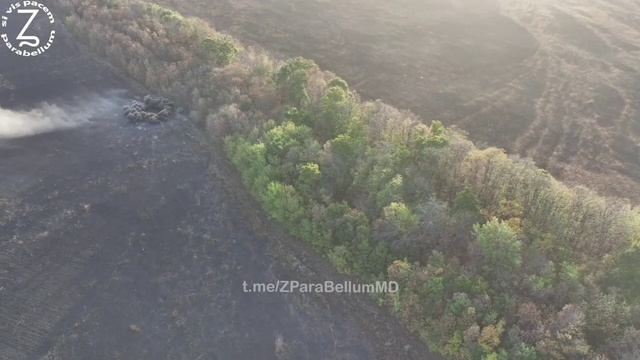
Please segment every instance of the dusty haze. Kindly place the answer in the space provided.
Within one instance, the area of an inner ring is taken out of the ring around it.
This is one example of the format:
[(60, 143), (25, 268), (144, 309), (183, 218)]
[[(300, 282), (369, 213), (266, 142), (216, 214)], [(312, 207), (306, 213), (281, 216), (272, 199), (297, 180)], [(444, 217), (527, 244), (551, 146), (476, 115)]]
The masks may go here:
[(28, 110), (10, 110), (0, 107), (0, 139), (17, 138), (64, 129), (74, 128), (88, 123), (88, 119), (98, 116), (103, 116), (107, 114), (117, 114), (119, 107), (115, 97), (117, 94), (113, 93), (100, 95), (96, 94), (77, 97), (68, 103), (44, 102), (36, 105)]

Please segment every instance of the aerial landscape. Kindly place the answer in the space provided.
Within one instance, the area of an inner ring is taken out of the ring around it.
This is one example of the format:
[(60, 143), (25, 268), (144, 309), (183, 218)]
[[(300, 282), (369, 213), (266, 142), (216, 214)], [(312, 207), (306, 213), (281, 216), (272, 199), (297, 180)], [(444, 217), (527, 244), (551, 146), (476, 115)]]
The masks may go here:
[[(0, 0), (0, 344), (0, 360), (151, 359), (296, 360), (300, 359), (543, 360), (640, 360), (640, 3), (633, 0), (475, 0), (263, 0), (70, 0), (32, 1)], [(292, 283), (309, 287), (282, 288)]]
[(474, 1), (432, 0), (367, 1), (241, 0), (159, 0), (188, 14), (211, 19), (216, 28), (226, 31), (246, 42), (259, 45), (286, 56), (305, 56), (345, 78), (365, 97), (383, 100), (403, 109), (409, 109), (426, 119), (437, 119), (467, 131), (472, 139), (480, 144), (505, 148), (511, 153), (534, 159), (538, 165), (574, 185), (587, 185), (601, 193), (640, 200), (640, 115), (637, 104), (640, 100), (640, 4), (636, 1), (478, 0)]

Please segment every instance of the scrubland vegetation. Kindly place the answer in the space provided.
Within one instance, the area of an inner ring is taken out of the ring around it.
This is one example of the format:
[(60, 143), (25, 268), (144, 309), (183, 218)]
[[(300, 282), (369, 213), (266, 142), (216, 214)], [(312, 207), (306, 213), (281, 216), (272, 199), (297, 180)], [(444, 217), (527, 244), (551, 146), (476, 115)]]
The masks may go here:
[(436, 121), (426, 124), (415, 116), (380, 102), (363, 102), (343, 79), (322, 70), (312, 61), (296, 57), (279, 64), (259, 49), (246, 48), (199, 20), (189, 19), (156, 5), (133, 0), (63, 0), (66, 22), (73, 32), (97, 54), (131, 78), (189, 108), (194, 116), (226, 150), (242, 179), (269, 216), (326, 256), (341, 271), (364, 280), (391, 279), (401, 283), (401, 292), (377, 299), (436, 351), (451, 359), (637, 359), (640, 355), (640, 211), (621, 201), (600, 198), (584, 188), (568, 188), (526, 160), (509, 158), (500, 148), (478, 149), (462, 135)]

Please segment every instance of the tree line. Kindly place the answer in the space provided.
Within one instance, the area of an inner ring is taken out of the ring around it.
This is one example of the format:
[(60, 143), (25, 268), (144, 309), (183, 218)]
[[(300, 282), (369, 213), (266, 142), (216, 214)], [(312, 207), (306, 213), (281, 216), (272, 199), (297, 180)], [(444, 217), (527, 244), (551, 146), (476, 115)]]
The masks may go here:
[(518, 360), (553, 359), (636, 359), (640, 357), (640, 211), (622, 200), (605, 199), (582, 187), (568, 188), (528, 160), (515, 158), (496, 148), (478, 149), (462, 134), (435, 121), (428, 122), (379, 101), (362, 101), (342, 78), (320, 69), (312, 60), (297, 58), (276, 62), (263, 50), (244, 46), (198, 19), (186, 18), (169, 9), (138, 0), (60, 0), (68, 28), (90, 49), (129, 77), (186, 106), (214, 138), (221, 141), (247, 187), (271, 217), (320, 252), (340, 271), (366, 280), (391, 279), (401, 283), (401, 292), (378, 296), (379, 303), (389, 307), (406, 326), (447, 359)]

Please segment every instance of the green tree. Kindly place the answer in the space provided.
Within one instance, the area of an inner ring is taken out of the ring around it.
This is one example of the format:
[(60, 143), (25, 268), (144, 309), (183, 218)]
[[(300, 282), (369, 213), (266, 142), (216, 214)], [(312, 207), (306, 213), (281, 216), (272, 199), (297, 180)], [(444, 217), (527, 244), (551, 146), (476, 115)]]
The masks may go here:
[(376, 204), (378, 208), (382, 208), (392, 202), (402, 202), (403, 198), (403, 193), (404, 183), (402, 175), (398, 174), (391, 179), (376, 195)]
[(383, 218), (391, 224), (397, 229), (402, 232), (407, 232), (413, 229), (418, 225), (419, 221), (418, 217), (402, 202), (393, 202), (387, 206), (383, 210)]
[(279, 87), (285, 102), (300, 109), (306, 108), (310, 101), (309, 88), (309, 71), (317, 66), (313, 61), (299, 57), (297, 57), (287, 61), (280, 69), (276, 75), (276, 82)]
[(480, 215), (481, 206), (478, 198), (474, 191), (467, 186), (464, 190), (457, 194), (456, 198), (455, 198), (452, 210), (453, 213), (468, 213)]
[(629, 301), (637, 303), (640, 302), (640, 247), (638, 248), (634, 248), (627, 251), (618, 257), (614, 269), (609, 277), (609, 283), (619, 288), (625, 295)]
[(625, 303), (621, 301), (614, 295), (596, 293), (590, 298), (585, 310), (585, 332), (590, 344), (597, 345), (607, 344), (609, 340), (620, 336), (624, 333), (625, 326), (629, 325), (631, 314), (630, 308)]
[(354, 272), (362, 276), (366, 279), (380, 279), (385, 273), (390, 260), (390, 251), (388, 246), (383, 243), (373, 243), (370, 237), (370, 232), (368, 227), (366, 228), (362, 227), (361, 232), (366, 229), (368, 237), (360, 235), (357, 237), (360, 239), (358, 243), (353, 246), (352, 254), (354, 254), (353, 263)]
[(341, 88), (342, 89), (348, 92), (349, 90), (350, 92), (348, 83), (344, 80), (341, 78), (337, 77), (333, 79), (328, 83), (328, 88), (335, 87)]
[(448, 132), (445, 126), (441, 122), (436, 120), (432, 122), (429, 137), (428, 135), (426, 144), (428, 147), (437, 148), (443, 147), (447, 145), (449, 141)]
[(414, 127), (412, 131), (408, 142), (409, 146), (413, 151), (413, 159), (419, 161), (424, 161), (425, 156), (428, 154), (430, 150), (442, 148), (449, 144), (449, 135), (446, 129), (440, 121), (434, 121), (430, 128), (423, 124), (420, 124)]
[(327, 186), (336, 199), (341, 200), (345, 198), (347, 191), (353, 182), (353, 173), (357, 157), (357, 152), (359, 145), (357, 141), (349, 135), (341, 134), (326, 144), (323, 152), (322, 163), (323, 170), (325, 174), (325, 186)]
[(328, 257), (332, 264), (337, 268), (339, 272), (347, 274), (351, 273), (351, 268), (352, 254), (346, 246), (340, 245), (335, 247), (329, 252)]
[(281, 125), (270, 129), (263, 137), (266, 153), (265, 153), (267, 161), (279, 170), (280, 179), (287, 182), (294, 182), (298, 176), (298, 166), (315, 157), (317, 144), (313, 139), (310, 128), (303, 125), (299, 126), (291, 122), (286, 122)]
[(471, 306), (472, 308), (472, 303), (469, 297), (466, 293), (455, 293), (452, 298), (448, 305), (448, 312), (455, 317), (460, 317), (464, 315)]
[(340, 86), (334, 86), (329, 88), (321, 101), (322, 111), (319, 119), (315, 121), (314, 128), (318, 136), (321, 141), (326, 141), (346, 132), (349, 125), (358, 112), (358, 105), (352, 99), (349, 91)]
[(268, 184), (271, 180), (272, 170), (266, 159), (266, 149), (264, 144), (253, 144), (239, 137), (228, 137), (225, 142), (227, 151), (232, 162), (240, 172), (243, 180), (253, 193), (259, 196), (265, 191)]
[(415, 271), (414, 265), (405, 260), (395, 260), (388, 266), (387, 271), (388, 276), (390, 280), (398, 282), (406, 285), (409, 280), (413, 275)]
[(534, 348), (527, 345), (523, 343), (520, 343), (512, 349), (509, 353), (508, 359), (513, 360), (538, 360), (539, 358), (537, 352)]
[(323, 226), (331, 234), (332, 244), (337, 245), (344, 245), (353, 251), (357, 250), (359, 246), (369, 241), (371, 232), (368, 218), (359, 210), (350, 208), (345, 202), (340, 203), (332, 203), (327, 207), (322, 219)]
[(306, 163), (299, 166), (298, 174), (297, 187), (305, 194), (310, 197), (314, 197), (318, 192), (320, 188), (321, 184), (322, 176), (319, 165), (316, 163)]
[(309, 128), (305, 126), (299, 126), (292, 122), (287, 122), (279, 126), (275, 127), (267, 132), (264, 137), (264, 141), (266, 148), (266, 154), (268, 159), (271, 160), (276, 158), (280, 159), (284, 158), (293, 147), (299, 147), (303, 145), (305, 141), (311, 138), (311, 132)]
[(518, 271), (522, 262), (521, 253), (521, 243), (516, 232), (506, 223), (495, 218), (485, 224), (481, 225), (475, 225), (473, 229), (476, 240), (481, 250), (484, 260), (484, 271), (495, 279), (498, 280), (509, 278)]
[(441, 309), (444, 304), (445, 298), (445, 280), (443, 276), (434, 276), (428, 279), (421, 292), (422, 300), (425, 305), (425, 310), (428, 315), (432, 316), (437, 314)]
[(356, 153), (358, 148), (358, 144), (357, 140), (346, 134), (341, 134), (334, 139), (330, 141), (331, 152), (334, 158), (335, 159), (346, 165), (352, 165), (356, 158)]
[(285, 120), (295, 123), (297, 125), (302, 125), (311, 126), (312, 124), (310, 117), (310, 112), (304, 111), (292, 106), (288, 106), (284, 113)]
[(232, 61), (239, 52), (238, 48), (230, 38), (222, 36), (215, 37), (209, 37), (202, 40), (201, 45), (203, 53), (203, 56), (214, 61), (217, 66), (225, 66), (231, 63)]
[(266, 212), (274, 219), (290, 226), (297, 226), (304, 217), (305, 215), (305, 211), (303, 198), (299, 195), (294, 187), (277, 182), (271, 182), (268, 186), (266, 191), (263, 195), (263, 202)]

